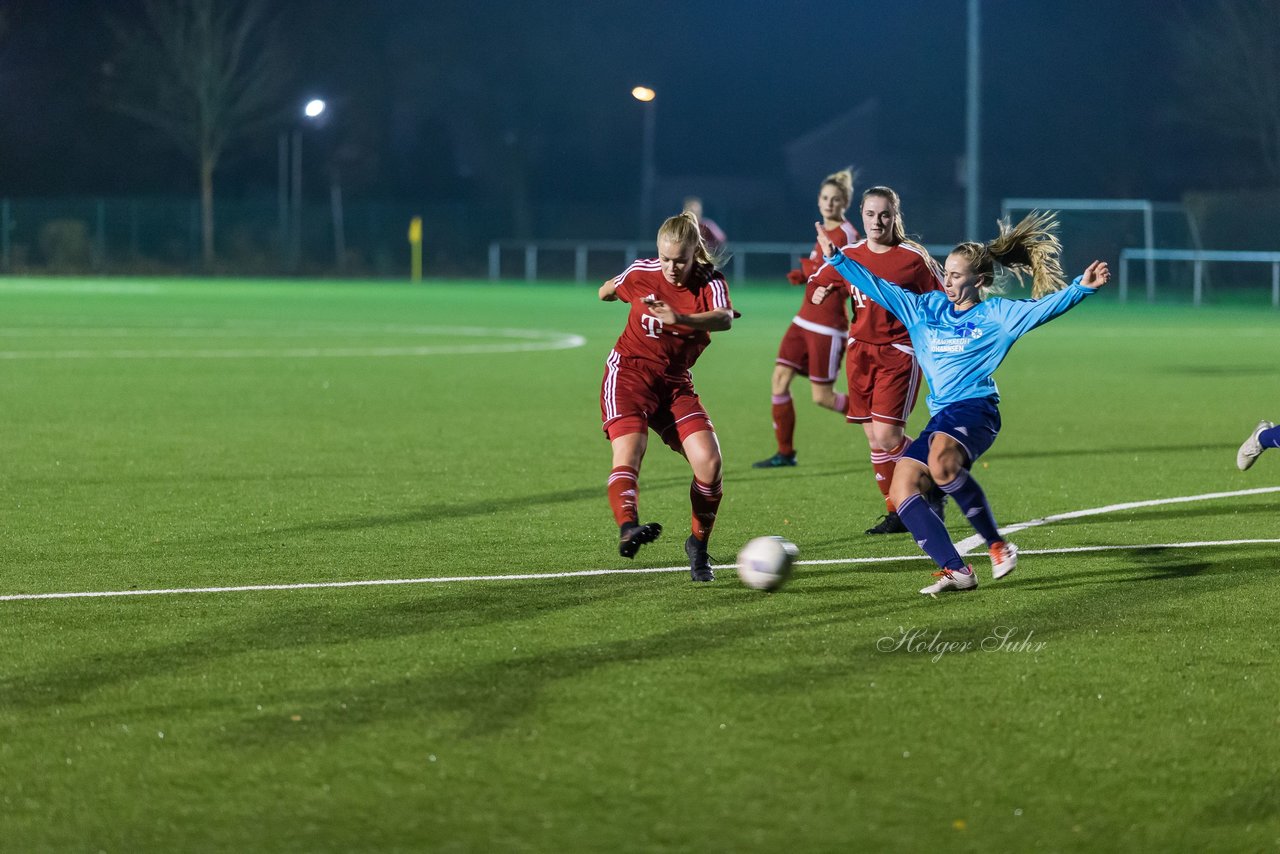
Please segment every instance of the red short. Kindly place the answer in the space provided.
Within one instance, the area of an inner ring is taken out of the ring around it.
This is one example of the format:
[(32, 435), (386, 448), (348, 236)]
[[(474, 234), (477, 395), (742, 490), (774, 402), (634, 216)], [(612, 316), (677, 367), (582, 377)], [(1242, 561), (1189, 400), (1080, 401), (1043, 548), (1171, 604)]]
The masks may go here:
[(844, 354), (846, 335), (843, 331), (801, 321), (797, 317), (789, 327), (781, 343), (776, 362), (789, 367), (806, 376), (814, 383), (834, 383), (838, 377), (841, 359)]
[(676, 376), (668, 375), (652, 363), (611, 353), (606, 363), (601, 394), (602, 427), (610, 441), (621, 436), (654, 430), (670, 448), (680, 453), (684, 441), (692, 434), (706, 430), (714, 432), (714, 428), (694, 389), (690, 375)]
[(922, 373), (911, 348), (905, 344), (873, 344), (851, 339), (848, 346), (846, 365), (849, 401), (845, 420), (855, 423), (877, 422), (905, 425), (917, 399)]

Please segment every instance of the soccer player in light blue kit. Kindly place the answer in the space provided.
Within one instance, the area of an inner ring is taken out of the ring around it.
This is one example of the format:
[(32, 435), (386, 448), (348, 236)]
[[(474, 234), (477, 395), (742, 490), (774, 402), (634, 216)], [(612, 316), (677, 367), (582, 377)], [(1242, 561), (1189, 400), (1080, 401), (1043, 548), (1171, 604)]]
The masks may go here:
[[(956, 246), (945, 261), (944, 292), (912, 293), (869, 273), (860, 263), (837, 251), (819, 224), (817, 231), (824, 258), (853, 287), (897, 317), (907, 329), (930, 391), (926, 402), (932, 418), (900, 459), (889, 493), (899, 515), (920, 546), (938, 564), (937, 581), (919, 591), (924, 594), (976, 589), (977, 577), (959, 554), (941, 519), (920, 495), (935, 484), (952, 498), (989, 547), (994, 579), (1009, 575), (1017, 566), (1017, 547), (1002, 538), (986, 496), (969, 471), (980, 455), (990, 448), (1000, 428), (999, 397), (993, 374), (1019, 337), (1066, 312), (1110, 280), (1108, 264), (1096, 260), (1068, 286), (1057, 261), (1061, 248), (1055, 234), (1057, 223), (1051, 213), (1032, 213), (1013, 227), (1001, 222), (999, 237), (987, 243), (966, 242)], [(984, 290), (992, 287), (996, 262), (1019, 278), (1029, 272), (1033, 282), (1031, 300), (984, 299)]]

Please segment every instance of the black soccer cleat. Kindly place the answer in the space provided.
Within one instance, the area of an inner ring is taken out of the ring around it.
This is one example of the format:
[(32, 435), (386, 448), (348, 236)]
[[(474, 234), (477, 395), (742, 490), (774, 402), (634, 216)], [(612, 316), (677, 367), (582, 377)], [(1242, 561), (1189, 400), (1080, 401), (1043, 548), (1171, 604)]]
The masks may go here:
[(909, 532), (907, 527), (901, 520), (897, 513), (892, 511), (884, 515), (879, 523), (863, 532), (869, 535), (892, 534), (905, 533)]
[(654, 522), (642, 525), (634, 524), (624, 528), (620, 539), (619, 550), (620, 556), (631, 559), (635, 556), (641, 546), (655, 541), (660, 535), (662, 531), (662, 525)]
[(780, 452), (767, 459), (756, 462), (752, 464), (752, 468), (760, 468), (764, 469), (786, 467), (793, 467), (797, 465), (795, 452), (788, 454), (783, 454)]
[(698, 582), (710, 582), (714, 580), (714, 575), (711, 565), (706, 543), (691, 535), (686, 541), (685, 550), (690, 562), (690, 570), (691, 580)]

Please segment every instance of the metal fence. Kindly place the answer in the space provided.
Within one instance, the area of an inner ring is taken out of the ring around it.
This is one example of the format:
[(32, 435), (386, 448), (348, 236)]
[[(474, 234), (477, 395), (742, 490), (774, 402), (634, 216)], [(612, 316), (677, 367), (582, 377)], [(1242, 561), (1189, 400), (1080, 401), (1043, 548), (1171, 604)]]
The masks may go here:
[[(212, 269), (202, 267), (199, 204), (194, 197), (149, 197), (28, 199), (0, 198), (0, 273), (281, 275), (397, 278), (409, 276), (411, 258), (408, 230), (414, 216), (423, 217), (424, 268), (427, 276), (552, 279), (586, 282), (617, 274), (636, 258), (653, 254), (653, 236), (628, 240), (593, 238), (626, 232), (633, 217), (612, 202), (552, 202), (515, 212), (512, 207), (471, 203), (425, 203), (349, 200), (342, 218), (324, 200), (304, 200), (297, 215), (283, 216), (280, 201), (268, 195), (255, 198), (215, 200), (216, 263)], [(1072, 276), (1095, 258), (1120, 258), (1121, 297), (1127, 297), (1131, 263), (1142, 262), (1147, 292), (1200, 303), (1217, 289), (1248, 288), (1252, 300), (1260, 291), (1257, 263), (1271, 264), (1272, 304), (1277, 301), (1275, 253), (1205, 251), (1194, 218), (1180, 205), (1128, 199), (1003, 199), (1002, 212), (1011, 216), (1028, 207), (1059, 211), (1065, 270)], [(740, 220), (731, 236), (726, 271), (734, 281), (781, 281), (813, 243), (749, 239), (783, 232), (784, 210), (750, 221)], [(535, 239), (493, 239), (493, 234), (533, 232)], [(950, 244), (929, 244), (928, 250), (941, 259), (950, 250)], [(1257, 208), (1239, 204), (1236, 216), (1247, 216)], [(1233, 249), (1260, 248), (1237, 242)], [(1251, 231), (1253, 243), (1268, 242)], [(298, 227), (296, 255), (292, 233)]]
[(325, 203), (305, 204), (290, 224), (299, 226), (296, 250), (282, 230), (282, 219), (275, 199), (223, 200), (215, 205), (215, 269), (203, 270), (199, 203), (194, 198), (122, 198), (0, 199), (0, 273), (123, 274), (185, 274), (208, 272), (242, 275), (334, 275), (385, 277), (408, 276), (410, 258), (408, 227), (414, 216), (423, 216), (428, 268), (436, 275), (483, 275), (484, 265), (484, 217), (492, 212), (461, 205), (388, 202), (349, 202), (341, 219), (344, 233), (335, 234), (333, 210)]
[(1157, 298), (1156, 278), (1152, 271), (1156, 262), (1192, 262), (1192, 304), (1199, 307), (1204, 303), (1206, 287), (1206, 263), (1235, 264), (1270, 264), (1270, 289), (1271, 305), (1275, 308), (1280, 308), (1280, 252), (1214, 251), (1191, 249), (1162, 249), (1128, 248), (1121, 252), (1119, 263), (1119, 300), (1127, 301), (1129, 289), (1129, 261), (1143, 261), (1147, 265), (1146, 298), (1147, 302), (1155, 302)]
[[(638, 257), (652, 257), (652, 242), (595, 240), (499, 240), (488, 243), (488, 278), (497, 281), (517, 267), (509, 265), (504, 269), (504, 259), (516, 258), (521, 277), (526, 281), (535, 281), (542, 275), (582, 282), (617, 274)], [(813, 247), (813, 243), (763, 242), (732, 241), (728, 248), (730, 256), (725, 269), (733, 281), (742, 282), (749, 278), (782, 280), (788, 270), (795, 267), (797, 258), (808, 255)], [(925, 245), (932, 255), (944, 257), (952, 249), (951, 245)]]

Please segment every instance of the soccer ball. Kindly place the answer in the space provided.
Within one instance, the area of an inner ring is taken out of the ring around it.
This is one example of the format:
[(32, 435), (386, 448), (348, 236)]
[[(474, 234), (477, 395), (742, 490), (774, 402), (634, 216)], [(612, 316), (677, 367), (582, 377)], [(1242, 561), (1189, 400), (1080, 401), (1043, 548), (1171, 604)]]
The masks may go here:
[(779, 536), (765, 536), (750, 540), (738, 554), (737, 571), (740, 578), (745, 585), (753, 589), (770, 591), (780, 588), (790, 576), (794, 559), (798, 556), (798, 549), (793, 543)]

